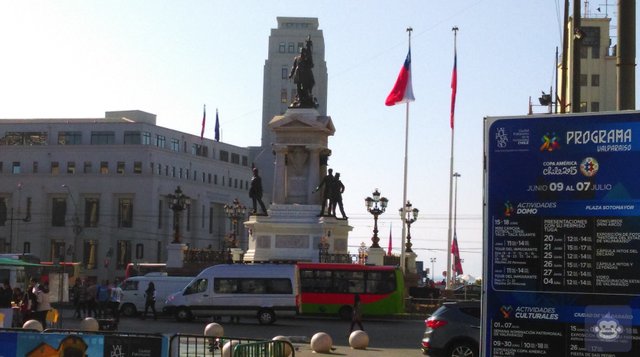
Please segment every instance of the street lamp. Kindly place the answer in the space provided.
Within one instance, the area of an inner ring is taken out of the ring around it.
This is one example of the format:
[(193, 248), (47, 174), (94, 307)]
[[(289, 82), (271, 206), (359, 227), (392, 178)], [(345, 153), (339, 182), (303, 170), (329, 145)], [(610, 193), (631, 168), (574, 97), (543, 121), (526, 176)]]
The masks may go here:
[(365, 198), (365, 202), (368, 212), (374, 216), (374, 227), (372, 240), (373, 244), (372, 244), (371, 248), (380, 248), (379, 244), (378, 230), (377, 221), (379, 215), (385, 212), (388, 203), (388, 199), (384, 197), (380, 197), (380, 191), (376, 188), (372, 195), (373, 195), (373, 198), (369, 197)]
[[(67, 192), (74, 207), (73, 224), (73, 231), (74, 235), (73, 246), (71, 247), (72, 259), (73, 262), (76, 262), (76, 254), (78, 247), (79, 236), (82, 231), (82, 228), (79, 221), (77, 204), (68, 184), (62, 184), (61, 187), (67, 190)], [(66, 253), (62, 252), (61, 255)]]
[(180, 233), (180, 218), (183, 210), (185, 210), (187, 206), (191, 204), (190, 197), (183, 194), (183, 193), (179, 185), (176, 189), (173, 194), (170, 194), (167, 196), (169, 200), (169, 208), (173, 211), (174, 215), (174, 237), (172, 243), (180, 243), (181, 238)]
[(228, 243), (229, 248), (237, 248), (238, 224), (239, 219), (244, 217), (246, 213), (246, 207), (240, 203), (236, 197), (232, 203), (233, 204), (225, 204), (224, 209), (226, 215), (231, 221), (232, 227), (232, 231), (229, 235), (227, 245)]
[(401, 218), (407, 226), (407, 235), (406, 239), (407, 239), (405, 246), (405, 252), (413, 252), (411, 248), (412, 247), (410, 230), (411, 224), (417, 220), (419, 211), (416, 207), (412, 209), (412, 204), (408, 200), (404, 207), (399, 209), (399, 213)]

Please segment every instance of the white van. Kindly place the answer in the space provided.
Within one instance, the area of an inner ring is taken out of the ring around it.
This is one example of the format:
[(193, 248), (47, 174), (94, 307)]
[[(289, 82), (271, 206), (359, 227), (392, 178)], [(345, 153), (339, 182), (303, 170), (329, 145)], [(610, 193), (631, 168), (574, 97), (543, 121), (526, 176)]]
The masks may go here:
[(276, 316), (295, 316), (298, 311), (298, 301), (299, 289), (297, 266), (285, 264), (257, 264), (253, 265), (235, 264), (222, 264), (206, 268), (180, 292), (170, 295), (167, 299), (164, 311), (173, 314), (178, 321), (186, 321), (198, 316), (256, 316), (260, 324), (270, 324), (276, 321)]
[(163, 311), (165, 301), (168, 295), (181, 290), (194, 278), (188, 277), (166, 276), (165, 274), (150, 273), (144, 276), (137, 276), (126, 279), (121, 285), (123, 291), (123, 295), (120, 307), (121, 311), (124, 316), (134, 316), (139, 312), (144, 312), (145, 302), (145, 292), (148, 287), (150, 281), (155, 284), (156, 302), (155, 307), (157, 312)]

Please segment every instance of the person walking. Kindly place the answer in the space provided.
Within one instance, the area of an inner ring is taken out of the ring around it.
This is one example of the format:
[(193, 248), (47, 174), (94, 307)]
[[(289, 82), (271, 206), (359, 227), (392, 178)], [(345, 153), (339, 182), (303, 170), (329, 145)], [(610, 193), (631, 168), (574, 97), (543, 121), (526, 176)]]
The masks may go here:
[(361, 304), (360, 295), (359, 294), (355, 294), (354, 298), (354, 302), (352, 314), (352, 320), (350, 328), (350, 332), (352, 332), (354, 327), (356, 324), (358, 325), (360, 330), (364, 331), (364, 329), (362, 323), (362, 308)]
[(109, 281), (105, 280), (101, 285), (97, 286), (97, 296), (98, 316), (101, 318), (106, 318), (106, 312), (109, 307), (110, 290), (109, 285)]
[(149, 307), (152, 311), (154, 320), (157, 320), (157, 316), (155, 306), (156, 297), (155, 286), (153, 282), (149, 282), (149, 284), (146, 290), (145, 291), (145, 306), (144, 313), (142, 316), (142, 320), (146, 319), (147, 311), (148, 313)]
[(118, 280), (115, 280), (113, 285), (110, 287), (110, 291), (109, 306), (111, 310), (115, 320), (116, 324), (119, 323), (119, 312), (121, 300), (122, 300), (123, 292), (122, 288), (118, 285)]
[(47, 325), (46, 318), (47, 314), (51, 308), (49, 293), (49, 288), (47, 282), (43, 285), (37, 285), (35, 289), (35, 293), (37, 301), (37, 305), (35, 317), (42, 325), (43, 329), (47, 329)]
[(92, 279), (88, 284), (86, 297), (87, 317), (92, 317), (97, 318), (97, 285)]
[(5, 280), (0, 288), (0, 313), (2, 313), (4, 317), (2, 321), (2, 327), (7, 328), (12, 327), (13, 319), (12, 299), (13, 293), (12, 289), (8, 280)]

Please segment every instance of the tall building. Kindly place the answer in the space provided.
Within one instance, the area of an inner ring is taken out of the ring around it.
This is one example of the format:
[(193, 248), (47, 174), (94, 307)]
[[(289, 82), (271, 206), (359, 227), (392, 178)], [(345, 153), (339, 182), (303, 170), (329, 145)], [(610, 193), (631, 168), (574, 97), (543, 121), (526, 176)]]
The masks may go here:
[[(616, 66), (616, 46), (612, 46), (610, 34), (610, 26), (611, 18), (582, 17), (580, 21), (580, 31), (575, 31), (572, 20), (568, 23), (568, 33), (572, 35), (570, 39), (577, 34), (582, 37), (580, 49), (580, 72), (579, 76), (580, 90), (580, 112), (589, 112), (612, 111), (616, 110), (617, 79)], [(569, 45), (568, 53), (566, 58), (567, 66), (566, 112), (572, 112), (573, 77), (574, 73), (572, 63), (575, 55), (573, 46)], [(558, 81), (558, 97), (561, 94), (563, 65), (559, 64)], [(560, 100), (559, 105), (564, 101)]]
[(313, 45), (312, 53), (314, 66), (313, 71), (315, 82), (313, 94), (317, 99), (319, 105), (317, 109), (322, 116), (326, 115), (327, 109), (327, 85), (328, 77), (325, 59), (325, 50), (323, 34), (317, 18), (277, 17), (278, 28), (271, 29), (268, 47), (268, 54), (264, 67), (263, 92), (262, 129), (261, 147), (252, 149), (252, 159), (260, 170), (267, 196), (270, 198), (273, 186), (274, 158), (271, 147), (274, 138), (268, 124), (276, 115), (283, 115), (295, 97), (296, 93), (296, 86), (289, 77), (295, 56), (300, 53), (300, 49), (304, 47), (307, 37), (311, 38)]
[[(179, 186), (184, 194), (190, 197), (190, 203), (182, 213), (180, 228), (182, 242), (193, 248), (223, 249), (230, 222), (224, 211), (224, 205), (232, 202), (236, 197), (245, 205), (249, 205), (248, 192), (251, 176), (247, 149), (156, 126), (156, 115), (138, 111), (106, 112), (105, 118), (77, 119), (38, 119), (0, 120), (0, 252), (32, 253), (44, 261), (81, 261), (84, 276), (102, 279), (122, 276), (128, 262), (166, 262), (168, 246), (174, 238), (174, 215), (170, 207), (171, 197)], [(246, 233), (239, 231), (240, 247), (247, 248)], [(28, 210), (31, 218), (25, 221)]]

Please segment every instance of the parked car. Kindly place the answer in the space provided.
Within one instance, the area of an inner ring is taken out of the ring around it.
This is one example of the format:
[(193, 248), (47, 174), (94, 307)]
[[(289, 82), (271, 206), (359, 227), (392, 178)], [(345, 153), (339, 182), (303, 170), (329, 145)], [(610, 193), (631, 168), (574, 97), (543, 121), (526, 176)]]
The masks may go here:
[(446, 302), (432, 314), (429, 318), (425, 320), (426, 329), (422, 341), (421, 347), (423, 354), (432, 357), (479, 357), (479, 351), (480, 330), (481, 318), (481, 308), (480, 301), (462, 301), (458, 302)]

